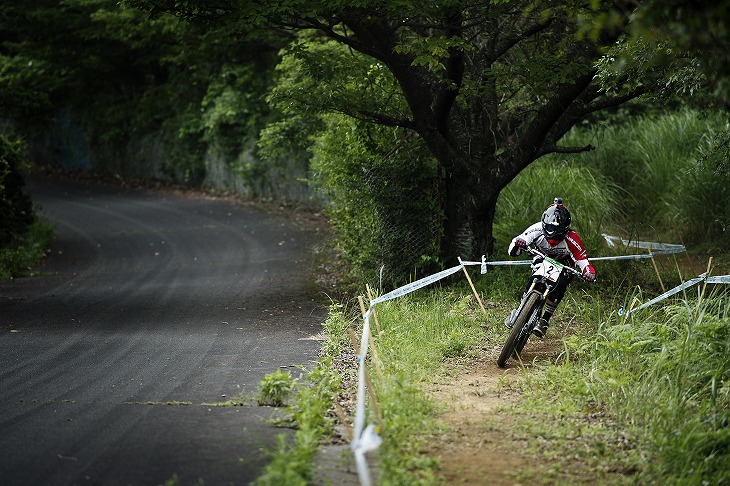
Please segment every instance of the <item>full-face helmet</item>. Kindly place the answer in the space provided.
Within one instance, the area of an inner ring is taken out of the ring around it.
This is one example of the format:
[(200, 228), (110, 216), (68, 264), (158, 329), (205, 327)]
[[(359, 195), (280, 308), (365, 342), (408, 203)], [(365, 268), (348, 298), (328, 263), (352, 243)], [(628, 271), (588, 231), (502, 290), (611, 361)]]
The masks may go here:
[(543, 232), (546, 239), (559, 241), (563, 240), (570, 229), (571, 217), (569, 210), (562, 204), (562, 198), (555, 198), (554, 204), (548, 207), (543, 214), (541, 219)]

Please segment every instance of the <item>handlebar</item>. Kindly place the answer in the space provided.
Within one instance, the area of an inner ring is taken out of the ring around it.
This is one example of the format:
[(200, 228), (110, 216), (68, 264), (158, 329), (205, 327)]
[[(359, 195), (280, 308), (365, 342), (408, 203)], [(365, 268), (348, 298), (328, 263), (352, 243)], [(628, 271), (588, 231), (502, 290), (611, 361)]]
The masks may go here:
[[(534, 256), (537, 256), (543, 258), (550, 258), (534, 246), (528, 246), (523, 248), (524, 250)], [(582, 281), (587, 281), (583, 276), (581, 272), (572, 267), (565, 265), (563, 268), (569, 272), (580, 278)]]

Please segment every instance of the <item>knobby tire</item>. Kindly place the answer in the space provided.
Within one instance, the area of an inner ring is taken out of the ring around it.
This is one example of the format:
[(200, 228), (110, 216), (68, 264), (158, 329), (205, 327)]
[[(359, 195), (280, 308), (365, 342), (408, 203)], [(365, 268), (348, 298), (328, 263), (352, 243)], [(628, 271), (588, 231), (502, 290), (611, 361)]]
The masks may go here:
[(526, 328), (534, 313), (540, 308), (541, 295), (536, 292), (531, 292), (526, 298), (513, 324), (511, 332), (504, 345), (497, 362), (499, 367), (504, 368), (507, 362), (512, 355), (518, 356), (521, 352), (529, 337), (531, 330)]

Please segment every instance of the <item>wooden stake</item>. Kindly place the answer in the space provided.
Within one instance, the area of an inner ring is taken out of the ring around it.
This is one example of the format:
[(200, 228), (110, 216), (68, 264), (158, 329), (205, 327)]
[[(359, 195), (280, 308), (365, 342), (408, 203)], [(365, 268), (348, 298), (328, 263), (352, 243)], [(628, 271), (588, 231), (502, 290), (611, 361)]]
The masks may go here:
[(337, 400), (334, 400), (335, 413), (343, 427), (343, 438), (347, 441), (352, 441), (352, 428), (348, 421), (344, 410)]
[(367, 372), (365, 373), (366, 387), (372, 403), (374, 412), (377, 420), (382, 429), (382, 420), (379, 411), (379, 407), (375, 396), (373, 387), (368, 375)]
[[(375, 308), (373, 308), (373, 313), (372, 313), (376, 327), (376, 329), (379, 336), (381, 334), (381, 332)], [(366, 288), (368, 295), (369, 301), (372, 302), (373, 298), (369, 284), (366, 284)]]
[[(711, 269), (711, 266), (713, 257), (711, 256), (709, 259), (706, 272), (706, 277), (708, 277), (710, 273)], [(703, 286), (701, 294), (701, 298), (704, 297), (705, 291), (707, 285), (707, 281), (705, 279)]]
[(465, 266), (463, 266), (463, 263), (460, 257), (457, 257), (459, 262), (462, 266), (462, 268), (474, 294), (479, 304), (484, 315), (487, 315), (486, 310), (477, 292), (467, 271)]
[(685, 252), (684, 252), (687, 258), (689, 267), (693, 276), (695, 273), (694, 266), (692, 261), (687, 251), (686, 250), (686, 246), (680, 234), (677, 232), (680, 242), (685, 248)]
[(359, 350), (359, 346), (357, 342), (357, 339), (352, 328), (348, 327), (348, 333), (350, 337), (351, 341), (352, 344), (355, 351), (355, 356), (359, 356), (360, 352)]
[[(657, 276), (663, 292), (667, 292), (666, 291), (665, 287), (661, 278), (653, 255), (652, 254), (651, 259), (651, 260)], [(649, 246), (648, 249), (649, 254), (651, 254), (651, 249)]]

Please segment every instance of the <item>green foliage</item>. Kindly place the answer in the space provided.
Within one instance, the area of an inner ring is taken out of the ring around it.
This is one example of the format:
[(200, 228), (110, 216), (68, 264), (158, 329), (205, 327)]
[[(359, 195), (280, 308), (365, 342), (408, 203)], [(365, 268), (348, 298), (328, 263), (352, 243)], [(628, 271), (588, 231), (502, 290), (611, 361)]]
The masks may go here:
[(300, 34), (300, 39), (291, 43), (284, 52), (276, 69), (281, 74), (277, 84), (272, 90), (267, 100), (288, 116), (306, 114), (346, 113), (362, 119), (369, 119), (360, 112), (376, 114), (379, 118), (388, 117), (397, 120), (407, 118), (407, 107), (392, 75), (384, 65), (365, 55), (355, 52), (336, 42), (323, 40), (311, 36), (306, 31)]
[[(256, 156), (254, 147), (259, 131), (272, 115), (263, 97), (271, 82), (277, 53), (283, 42), (277, 33), (233, 34), (229, 26), (192, 25), (170, 14), (151, 15), (114, 0), (70, 0), (63, 2), (18, 2), (5, 6), (0, 24), (3, 32), (0, 80), (9, 89), (0, 92), (0, 105), (14, 127), (34, 140), (33, 151), (54, 153), (53, 162), (67, 162), (59, 153), (58, 140), (68, 144), (69, 132), (61, 117), (75, 120), (71, 128), (83, 134), (73, 141), (68, 158), (78, 158), (79, 152), (90, 154), (91, 164), (96, 170), (126, 176), (159, 177), (198, 186), (204, 184), (254, 195), (271, 195), (279, 184), (296, 182), (285, 170), (269, 173)], [(50, 124), (56, 135), (45, 133)], [(259, 181), (270, 177), (268, 185)]]
[[(606, 368), (612, 366), (617, 358), (637, 362), (637, 366), (626, 369), (622, 375), (627, 382), (624, 389), (632, 396), (618, 409), (643, 426), (648, 433), (648, 444), (659, 461), (649, 465), (646, 473), (666, 483), (681, 484), (698, 484), (706, 481), (711, 484), (720, 484), (728, 480), (730, 437), (725, 433), (730, 422), (727, 382), (730, 373), (728, 321), (730, 312), (726, 299), (692, 299), (682, 304), (668, 307), (658, 316), (638, 316), (616, 329), (635, 344), (630, 350), (617, 357), (615, 352), (604, 357)], [(614, 339), (616, 334), (609, 329), (607, 341)]]
[(0, 248), (4, 248), (16, 242), (27, 230), (35, 218), (30, 197), (24, 190), (25, 182), (20, 171), (27, 167), (28, 163), (23, 154), (24, 146), (19, 140), (11, 140), (4, 136), (0, 135), (0, 213), (2, 217), (0, 224)]
[[(727, 105), (730, 101), (730, 70), (728, 60), (728, 26), (727, 18), (730, 2), (725, 1), (707, 2), (688, 2), (678, 0), (658, 2), (642, 2), (633, 13), (628, 35), (606, 50), (606, 54), (598, 63), (598, 76), (604, 88), (609, 91), (623, 92), (650, 83), (656, 83), (658, 88), (655, 94), (666, 100), (678, 96), (692, 96), (701, 98), (709, 106)], [(611, 20), (598, 17), (584, 24), (586, 29), (595, 33), (600, 29), (611, 25)]]
[(674, 0), (662, 2), (650, 2), (642, 4), (636, 13), (632, 27), (632, 36), (655, 42), (659, 41), (669, 46), (668, 52), (658, 61), (665, 63), (688, 58), (697, 66), (692, 69), (701, 72), (708, 80), (704, 87), (727, 106), (730, 101), (730, 72), (728, 34), (730, 27), (727, 19), (730, 12), (730, 2), (724, 0), (697, 3)]
[(297, 392), (296, 401), (288, 409), (290, 420), (296, 428), (292, 443), (287, 442), (285, 434), (277, 435), (277, 448), (270, 453), (270, 460), (261, 476), (251, 483), (258, 486), (299, 485), (310, 485), (314, 476), (314, 467), (313, 460), (320, 442), (331, 435), (333, 422), (329, 415), (340, 386), (340, 378), (336, 371), (332, 369), (331, 362), (332, 356), (322, 356), (307, 375), (306, 383), (297, 382)]
[(380, 229), (377, 224), (375, 203), (362, 179), (362, 167), (372, 164), (373, 155), (368, 152), (360, 139), (362, 132), (358, 132), (354, 121), (333, 115), (327, 122), (328, 130), (321, 134), (314, 149), (313, 168), (315, 180), (323, 195), (330, 202), (326, 209), (333, 227), (339, 235), (338, 242), (338, 249), (352, 264), (364, 269), (374, 269), (377, 265), (377, 236)]
[(404, 369), (401, 373), (395, 373), (378, 382), (376, 387), (378, 403), (381, 408), (383, 424), (381, 431), (383, 441), (379, 449), (379, 459), (378, 466), (380, 476), (379, 485), (416, 485), (436, 483), (438, 462), (420, 453), (419, 449), (423, 447), (428, 433), (438, 429), (434, 419), (436, 410), (434, 403), (423, 395), (419, 382)]
[(264, 473), (250, 484), (257, 486), (276, 486), (285, 484), (296, 486), (307, 486), (312, 475), (312, 453), (311, 440), (300, 435), (306, 445), (289, 446), (285, 434), (277, 434), (276, 439), (277, 445), (275, 450), (269, 453), (269, 462), (265, 468)]
[(347, 330), (350, 325), (350, 323), (345, 315), (342, 304), (332, 303), (329, 308), (328, 316), (323, 325), (327, 338), (323, 345), (322, 352), (324, 356), (338, 356), (347, 348), (351, 345)]
[(32, 274), (31, 269), (41, 261), (53, 244), (54, 238), (54, 230), (49, 224), (37, 217), (24, 234), (18, 236), (13, 244), (4, 248), (0, 248), (0, 283), (13, 278), (20, 277)]
[(451, 290), (440, 290), (425, 291), (425, 295), (413, 296), (409, 295), (378, 305), (377, 310), (381, 331), (378, 341), (379, 354), (386, 367), (393, 363), (394, 369), (406, 373), (409, 378), (417, 382), (425, 379), (440, 368), (445, 360), (469, 356), (469, 351), (483, 336), (481, 312), (469, 289), (457, 287)]
[(677, 200), (679, 204), (666, 204), (671, 208), (675, 208), (677, 213), (675, 223), (683, 228), (685, 241), (692, 244), (698, 244), (716, 241), (721, 249), (726, 246), (721, 243), (727, 238), (727, 232), (730, 227), (730, 173), (728, 152), (730, 148), (730, 128), (725, 124), (724, 131), (716, 132), (712, 126), (701, 140), (695, 156), (682, 170), (682, 175), (677, 186)]
[(509, 243), (514, 236), (522, 232), (528, 226), (540, 220), (542, 213), (553, 201), (554, 197), (562, 197), (571, 212), (573, 222), (572, 226), (579, 234), (590, 255), (596, 255), (605, 252), (605, 244), (601, 234), (620, 217), (621, 205), (619, 201), (620, 190), (618, 185), (612, 182), (597, 170), (569, 159), (552, 155), (531, 165), (503, 190), (498, 201), (494, 233), (498, 248), (506, 250)]
[(265, 405), (279, 407), (284, 405), (292, 393), (296, 383), (296, 379), (292, 378), (290, 371), (284, 372), (277, 368), (277, 371), (265, 375), (259, 383), (259, 390), (256, 397), (258, 405)]
[(420, 271), (431, 266), (437, 253), (436, 242), (438, 231), (437, 211), (433, 197), (435, 172), (433, 161), (414, 139), (402, 138), (392, 152), (386, 152), (391, 132), (381, 127), (365, 126), (352, 120), (334, 115), (327, 119), (327, 130), (318, 137), (314, 147), (312, 164), (317, 186), (329, 203), (327, 209), (333, 226), (339, 235), (338, 245), (343, 255), (367, 275), (380, 275), (390, 284), (401, 282), (414, 272)]
[(23, 55), (8, 56), (4, 53), (0, 53), (0, 95), (0, 110), (4, 115), (4, 123), (11, 119), (24, 127), (31, 124), (41, 126), (50, 124), (48, 115), (52, 109), (51, 102), (49, 98), (49, 81), (43, 75), (46, 68), (43, 62)]
[(627, 232), (636, 227), (642, 228), (641, 232), (649, 232), (673, 240), (680, 236), (685, 242), (697, 242), (708, 236), (719, 237), (730, 220), (728, 210), (728, 173), (722, 171), (720, 162), (726, 151), (722, 136), (727, 126), (726, 116), (721, 113), (707, 113), (685, 110), (662, 115), (633, 118), (621, 125), (595, 127), (587, 133), (576, 132), (575, 136), (596, 141), (597, 151), (579, 156), (579, 162), (598, 170), (622, 190), (615, 201), (620, 211), (626, 215), (624, 225)]
[(268, 100), (284, 114), (284, 119), (264, 129), (259, 145), (266, 156), (279, 158), (292, 153), (311, 153), (312, 185), (327, 202), (327, 212), (338, 235), (338, 248), (348, 261), (367, 276), (381, 273), (388, 282), (400, 281), (434, 262), (438, 225), (435, 192), (435, 163), (423, 146), (408, 131), (387, 128), (362, 119), (355, 119), (341, 114), (367, 110), (394, 119), (405, 117), (405, 104), (390, 73), (381, 64), (346, 49), (334, 42), (297, 41), (289, 47), (277, 69), (281, 75)]

